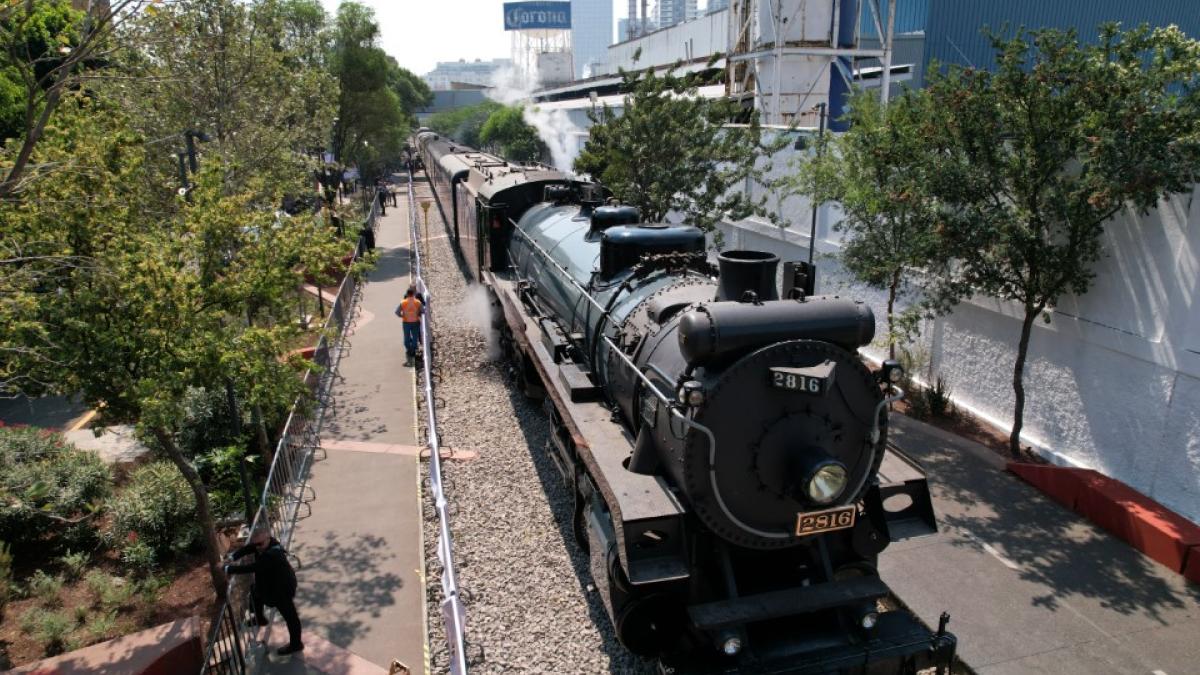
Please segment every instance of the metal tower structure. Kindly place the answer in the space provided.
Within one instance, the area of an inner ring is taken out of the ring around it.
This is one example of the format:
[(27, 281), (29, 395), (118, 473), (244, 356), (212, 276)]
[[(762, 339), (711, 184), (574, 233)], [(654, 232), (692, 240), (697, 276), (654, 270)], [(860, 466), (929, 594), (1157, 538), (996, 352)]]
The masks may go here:
[(514, 84), (526, 91), (541, 86), (568, 82), (574, 79), (574, 71), (571, 30), (571, 2), (537, 2), (511, 2), (504, 5), (505, 30), (512, 34), (511, 53), (517, 80)]
[[(881, 98), (886, 102), (890, 93), (890, 76), (896, 7), (896, 0), (886, 0), (886, 12), (881, 9), (881, 0), (731, 0), (729, 4), (729, 36), (726, 90), (730, 98), (753, 101), (766, 123), (783, 125), (809, 120), (817, 126), (817, 105), (828, 103), (832, 129), (836, 130), (853, 77), (854, 58), (866, 57), (877, 58), (882, 62)], [(864, 10), (869, 11), (881, 43), (881, 49), (859, 49), (859, 18)]]

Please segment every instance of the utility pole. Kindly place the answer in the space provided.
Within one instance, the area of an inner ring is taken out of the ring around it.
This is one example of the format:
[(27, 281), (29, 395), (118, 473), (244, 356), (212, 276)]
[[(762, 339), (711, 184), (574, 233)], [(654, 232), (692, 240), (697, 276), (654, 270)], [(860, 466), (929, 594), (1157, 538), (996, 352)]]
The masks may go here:
[[(818, 214), (818, 205), (814, 199), (811, 206), (810, 247), (808, 262), (810, 271), (812, 269), (816, 242), (816, 230)], [(819, 119), (817, 153), (821, 151), (821, 142), (824, 136), (826, 121), (826, 103), (819, 103), (816, 107), (818, 111)]]
[(881, 101), (883, 105), (887, 106), (890, 95), (890, 72), (893, 56), (893, 48), (896, 7), (896, 0), (889, 0), (886, 35), (886, 42), (883, 43), (884, 51), (884, 57), (882, 61), (883, 70), (881, 84)]

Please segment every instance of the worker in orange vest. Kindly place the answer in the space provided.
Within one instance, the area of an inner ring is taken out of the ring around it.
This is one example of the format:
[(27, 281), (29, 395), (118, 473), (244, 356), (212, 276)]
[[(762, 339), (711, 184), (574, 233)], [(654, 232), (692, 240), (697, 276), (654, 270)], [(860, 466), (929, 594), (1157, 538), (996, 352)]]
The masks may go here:
[(415, 286), (409, 286), (403, 299), (396, 310), (396, 315), (403, 319), (404, 341), (407, 359), (405, 365), (410, 366), (414, 364), (421, 336), (420, 328), (423, 309), (423, 302), (417, 297)]

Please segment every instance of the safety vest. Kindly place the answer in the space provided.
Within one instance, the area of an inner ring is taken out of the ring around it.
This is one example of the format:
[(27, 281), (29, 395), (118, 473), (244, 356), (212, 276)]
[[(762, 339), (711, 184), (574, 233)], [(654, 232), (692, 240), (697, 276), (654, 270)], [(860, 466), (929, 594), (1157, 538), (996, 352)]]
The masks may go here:
[(420, 317), (422, 304), (420, 300), (415, 297), (406, 297), (400, 302), (401, 317), (404, 323), (415, 323), (420, 322)]

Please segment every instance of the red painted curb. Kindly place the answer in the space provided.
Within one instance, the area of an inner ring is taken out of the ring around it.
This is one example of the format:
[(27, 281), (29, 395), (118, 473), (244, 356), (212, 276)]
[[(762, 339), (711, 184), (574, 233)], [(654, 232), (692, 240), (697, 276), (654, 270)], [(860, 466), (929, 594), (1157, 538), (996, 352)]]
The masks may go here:
[(1200, 583), (1200, 526), (1173, 512), (1121, 482), (1091, 470), (1019, 463), (1008, 463), (1008, 470), (1044, 492), (1055, 501), (1069, 508), (1128, 543), (1154, 560), (1181, 574), (1193, 574), (1189, 578)]
[(1069, 509), (1074, 510), (1078, 499), (1084, 488), (1085, 480), (1090, 474), (1097, 475), (1094, 471), (1038, 464), (1010, 462), (1006, 466), (1007, 470), (1046, 494), (1058, 503)]
[(1089, 481), (1088, 488), (1081, 494), (1076, 510), (1097, 524), (1124, 539), (1151, 558), (1178, 572), (1183, 572), (1188, 549), (1200, 545), (1200, 527), (1120, 482), (1103, 476)]
[(1200, 584), (1200, 546), (1194, 546), (1189, 549), (1186, 564), (1183, 574), (1188, 580), (1196, 584)]

